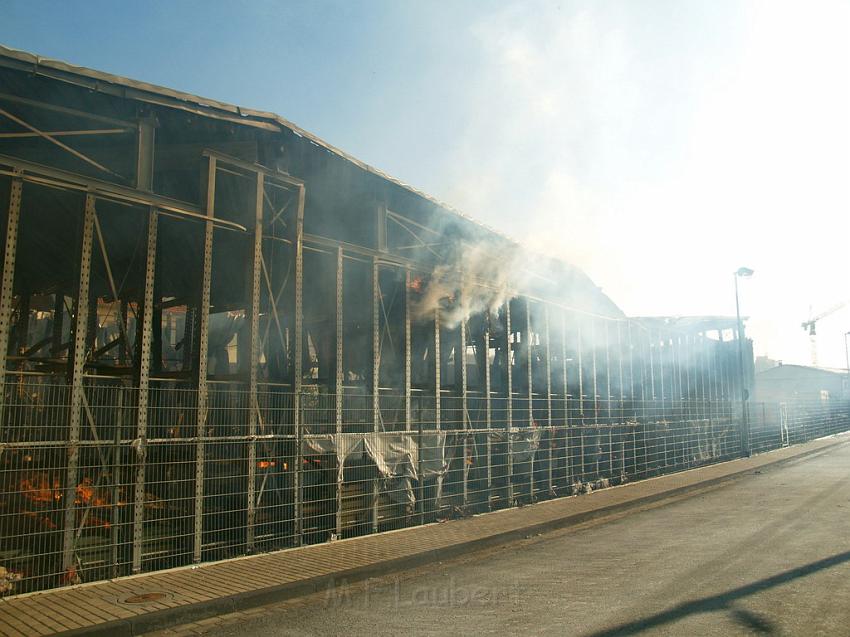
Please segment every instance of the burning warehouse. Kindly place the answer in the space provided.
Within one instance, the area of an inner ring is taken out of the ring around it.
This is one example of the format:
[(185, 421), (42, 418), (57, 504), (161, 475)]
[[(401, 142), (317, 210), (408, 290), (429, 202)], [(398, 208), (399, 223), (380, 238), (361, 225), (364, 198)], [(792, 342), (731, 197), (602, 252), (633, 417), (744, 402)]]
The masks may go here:
[(736, 350), (729, 325), (697, 323), (686, 326), (627, 318), (582, 272), (565, 263), (531, 254), (512, 241), (328, 145), (276, 115), (245, 109), (7, 49), (0, 49), (0, 211), (2, 215), (3, 275), (0, 293), (0, 357), (4, 370), (0, 409), (0, 574), (0, 591), (21, 592), (328, 540), (501, 508), (693, 466), (740, 454), (742, 441), (734, 412)]

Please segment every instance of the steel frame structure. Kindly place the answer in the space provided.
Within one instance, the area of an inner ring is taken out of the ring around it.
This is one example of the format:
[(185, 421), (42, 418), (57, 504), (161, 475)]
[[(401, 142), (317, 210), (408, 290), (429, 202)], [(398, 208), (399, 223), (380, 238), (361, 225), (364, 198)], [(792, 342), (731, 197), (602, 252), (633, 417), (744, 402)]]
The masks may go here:
[[(0, 311), (0, 525), (23, 579), (19, 592), (320, 541), (530, 502), (729, 458), (737, 455), (735, 350), (722, 321), (685, 328), (660, 321), (627, 319), (581, 272), (526, 254), (513, 243), (278, 121), (201, 107), (152, 90), (89, 92), (85, 72), (57, 83), (57, 69), (26, 74), (19, 58), (0, 55), (0, 190), (4, 240)], [(504, 249), (516, 255), (510, 267), (523, 271), (508, 285), (490, 269)], [(838, 415), (798, 436), (843, 426)], [(473, 263), (467, 255), (489, 245), (487, 257)]]

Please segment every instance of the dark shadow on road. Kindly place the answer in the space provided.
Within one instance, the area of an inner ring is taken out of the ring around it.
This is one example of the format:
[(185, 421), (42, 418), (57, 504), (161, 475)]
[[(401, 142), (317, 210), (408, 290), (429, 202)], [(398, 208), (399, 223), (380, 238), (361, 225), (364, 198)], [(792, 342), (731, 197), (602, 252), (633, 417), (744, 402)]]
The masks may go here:
[(734, 620), (767, 635), (775, 632), (772, 623), (762, 617), (748, 611), (733, 608), (733, 603), (741, 599), (775, 587), (791, 581), (850, 561), (850, 550), (778, 574), (720, 594), (680, 604), (663, 612), (597, 632), (591, 633), (589, 637), (612, 637), (638, 634), (646, 630), (676, 621), (690, 615), (726, 610), (731, 611)]
[(773, 622), (761, 615), (745, 609), (732, 609), (730, 615), (734, 621), (748, 628), (753, 632), (759, 634), (777, 634), (778, 632)]

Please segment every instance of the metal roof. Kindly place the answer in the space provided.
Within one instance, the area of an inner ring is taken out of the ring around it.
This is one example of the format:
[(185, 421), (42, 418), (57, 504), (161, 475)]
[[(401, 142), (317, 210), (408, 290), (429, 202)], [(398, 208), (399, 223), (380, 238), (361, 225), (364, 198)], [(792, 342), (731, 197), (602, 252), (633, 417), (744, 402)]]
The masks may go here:
[(94, 91), (189, 111), (194, 113), (273, 131), (278, 131), (285, 128), (364, 170), (413, 193), (437, 206), (512, 242), (517, 242), (503, 233), (469, 216), (448, 204), (358, 159), (275, 113), (238, 106), (145, 82), (40, 56), (0, 45), (0, 65), (21, 69), (34, 74), (80, 85)]

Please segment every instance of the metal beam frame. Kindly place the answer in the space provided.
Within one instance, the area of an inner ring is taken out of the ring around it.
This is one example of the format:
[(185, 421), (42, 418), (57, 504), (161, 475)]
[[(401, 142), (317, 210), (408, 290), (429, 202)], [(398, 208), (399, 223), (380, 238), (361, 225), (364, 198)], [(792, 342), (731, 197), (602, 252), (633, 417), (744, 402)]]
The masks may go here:
[(132, 121), (113, 118), (89, 112), (76, 110), (65, 106), (61, 106), (6, 93), (0, 93), (0, 101), (10, 102), (29, 106), (93, 121), (111, 125), (116, 127), (133, 129), (134, 125)]
[(42, 131), (41, 133), (31, 132), (14, 132), (0, 133), (0, 139), (16, 139), (37, 138), (42, 137), (42, 133), (55, 137), (78, 137), (102, 135), (108, 135), (127, 134), (133, 132), (134, 128), (114, 128), (112, 129), (90, 129), (72, 130), (50, 131)]
[[(207, 179), (206, 206), (200, 214), (179, 202), (169, 202), (150, 193), (153, 176), (153, 150), (154, 124), (151, 119), (138, 124), (139, 152), (136, 176), (136, 190), (78, 176), (61, 186), (81, 191), (94, 184), (92, 191), (87, 194), (82, 237), (80, 268), (70, 373), (72, 389), (67, 477), (64, 487), (65, 520), (62, 555), (63, 566), (69, 571), (75, 564), (74, 542), (79, 532), (75, 527), (74, 492), (79, 476), (80, 430), (86, 402), (84, 383), (86, 358), (91, 335), (92, 303), (90, 286), (91, 264), (95, 238), (99, 240), (112, 293), (118, 303), (118, 295), (97, 217), (96, 202), (105, 198), (138, 204), (146, 202), (150, 204), (148, 230), (144, 296), (140, 332), (140, 360), (135, 362), (138, 367), (139, 403), (135, 426), (138, 462), (135, 468), (134, 526), (132, 568), (134, 572), (140, 572), (142, 565), (146, 461), (144, 455), (147, 442), (150, 390), (151, 361), (159, 320), (154, 308), (158, 306), (156, 269), (158, 217), (162, 215), (179, 214), (202, 220), (204, 227), (204, 248), (199, 299), (196, 309), (198, 330), (194, 353), (197, 358), (194, 371), (198, 398), (194, 440), (183, 444), (196, 444), (195, 467), (195, 492), (191, 558), (198, 563), (203, 557), (206, 444), (212, 441), (207, 437), (210, 408), (207, 363), (210, 310), (210, 289), (212, 285), (212, 260), (216, 229), (226, 227), (231, 230), (253, 232), (253, 260), (250, 265), (250, 317), (251, 347), (248, 374), (247, 466), (246, 545), (250, 552), (255, 549), (255, 525), (257, 509), (257, 452), (258, 428), (262, 423), (258, 394), (258, 371), (262, 339), (260, 335), (260, 279), (264, 271), (263, 250), (264, 230), (263, 225), (265, 188), (268, 182), (279, 179), (286, 186), (275, 184), (288, 192), (297, 191), (298, 207), (295, 223), (286, 230), (287, 241), (294, 248), (295, 281), (290, 298), (290, 288), (286, 285), (286, 320), (282, 324), (278, 316), (278, 300), (284, 293), (284, 288), (276, 295), (272, 294), (270, 278), (265, 274), (271, 302), (282, 340), (290, 347), (291, 364), (289, 368), (292, 384), (292, 420), (294, 435), (285, 434), (287, 450), (294, 437), (295, 446), (293, 467), (287, 474), (287, 490), (294, 480), (293, 496), (294, 510), (292, 523), (297, 544), (302, 541), (304, 524), (302, 446), (304, 434), (301, 397), (305, 340), (303, 308), (303, 223), (305, 187), (300, 181), (275, 173), (261, 166), (228, 158), (211, 151), (205, 153), (207, 160)], [(506, 392), (505, 420), (507, 459), (507, 494), (510, 505), (514, 503), (514, 435), (523, 433), (519, 426), (515, 430), (513, 417), (514, 399), (520, 407), (526, 399), (528, 407), (527, 427), (532, 430), (539, 426), (543, 411), (535, 408), (542, 404), (542, 390), (538, 373), (542, 372), (541, 364), (545, 366), (546, 425), (549, 433), (548, 461), (548, 485), (551, 492), (556, 482), (554, 467), (556, 461), (555, 432), (553, 420), (553, 387), (559, 380), (553, 380), (550, 310), (558, 305), (525, 296), (515, 298), (514, 308), (524, 301), (526, 313), (522, 347), (513, 341), (515, 334), (511, 325), (511, 300), (505, 302), (503, 319), (505, 326), (505, 372)], [(593, 409), (594, 440), (600, 439), (600, 400), (605, 400), (609, 427), (609, 460), (613, 472), (614, 450), (610, 435), (621, 436), (625, 397), (623, 347), (621, 325), (617, 323), (617, 370), (612, 370), (611, 325), (608, 317), (585, 315), (576, 324), (577, 341), (579, 406), (582, 434), (587, 417), (586, 409)], [(372, 372), (372, 432), (378, 434), (383, 430), (380, 388), (381, 364), (381, 303), (380, 267), (399, 266), (405, 268), (404, 354), (404, 430), (410, 433), (413, 419), (411, 386), (412, 378), (410, 263), (384, 255), (380, 257), (364, 248), (359, 247), (351, 253), (368, 254), (372, 267), (372, 345), (373, 349)], [(0, 363), (0, 371), (5, 370), (6, 354), (9, 344), (9, 322), (12, 306), (17, 225), (17, 218), (12, 222), (13, 217), (20, 214), (20, 198), (23, 180), (55, 186), (68, 176), (64, 173), (37, 166), (33, 175), (13, 175), (2, 284), (0, 291)], [(665, 334), (663, 344), (650, 336), (649, 359), (653, 397), (655, 393), (655, 379), (652, 369), (655, 350), (658, 354), (661, 401), (663, 410), (666, 393), (671, 395), (671, 408), (675, 409), (673, 402), (678, 391), (680, 403), (691, 400), (691, 373), (683, 361), (683, 355), (690, 361), (689, 349), (693, 344), (687, 337)], [(231, 163), (256, 180), (256, 205), (254, 227), (247, 229), (215, 217), (216, 171)], [(459, 395), (462, 415), (463, 457), (463, 503), (469, 504), (469, 468), (467, 464), (470, 443), (480, 431), (472, 422), (469, 412), (469, 383), (466, 352), (469, 339), (468, 326), (465, 316), (459, 325), (458, 340), (452, 339), (458, 348), (455, 360), (455, 392)], [(344, 379), (343, 264), (345, 243), (322, 238), (322, 245), (333, 245), (337, 257), (336, 276), (336, 361), (334, 379), (335, 391), (335, 434), (342, 435), (344, 410)], [(492, 421), (491, 368), (489, 360), (491, 328), (491, 316), (487, 311), (484, 338), (484, 389), (487, 435), (487, 485), (491, 486), (493, 476), (491, 438)], [(433, 362), (434, 366), (434, 426), (437, 432), (442, 430), (441, 416), (442, 374), (440, 308), (434, 308)], [(564, 425), (569, 428), (571, 402), (569, 386), (570, 374), (567, 358), (567, 310), (561, 307), (562, 334), (561, 359), (563, 384)], [(513, 396), (513, 359), (519, 371), (522, 365), (525, 358), (527, 385), (526, 397), (520, 392)], [(605, 335), (605, 379), (598, 368), (602, 363), (597, 340), (598, 320), (604, 321)], [(338, 467), (336, 531), (342, 531), (342, 467)], [(611, 402), (617, 398), (609, 384), (618, 377), (620, 407), (617, 423), (611, 420)], [(379, 482), (375, 480), (372, 504), (372, 531), (378, 531)], [(377, 235), (378, 250), (386, 249), (385, 225), (388, 211), (379, 209), (379, 228), (384, 225)], [(633, 365), (633, 347), (631, 341), (631, 323), (629, 323), (629, 376), (632, 387), (629, 393), (634, 400), (636, 389)], [(532, 298), (534, 303), (543, 303), (543, 325), (536, 335), (532, 331), (534, 321), (539, 321), (540, 313), (532, 314)], [(529, 481), (530, 494), (533, 500), (535, 492), (535, 461), (540, 455), (531, 457)], [(573, 471), (568, 439), (565, 435), (565, 460), (567, 476)], [(725, 355), (718, 346), (716, 353), (721, 359), (719, 374), (727, 373)], [(606, 394), (602, 396), (597, 381), (597, 371), (601, 382), (606, 382)], [(581, 335), (583, 325), (590, 338), (583, 345)], [(582, 476), (585, 472), (584, 446), (582, 441)], [(587, 389), (592, 391), (592, 402), (585, 403)], [(409, 230), (405, 224), (392, 216), (394, 222)], [(582, 361), (588, 354), (586, 346), (591, 346), (589, 360)], [(422, 241), (423, 248), (438, 245)], [(537, 361), (545, 348), (545, 361)], [(625, 468), (625, 451), (621, 451), (621, 458)], [(669, 379), (670, 387), (664, 387), (665, 376)], [(590, 363), (587, 370), (582, 367), (584, 363)], [(473, 391), (473, 401), (477, 400), (477, 393)], [(545, 343), (539, 344), (539, 338), (545, 338)], [(159, 207), (156, 202), (168, 204)], [(282, 208), (276, 215), (284, 214)], [(121, 335), (126, 345), (126, 335)], [(17, 161), (11, 165), (23, 165)], [(16, 191), (18, 202), (14, 203)]]
[[(193, 204), (114, 183), (84, 176), (79, 174), (0, 154), (0, 166), (12, 166), (11, 172), (0, 169), (0, 174), (7, 174), (21, 179), (26, 182), (48, 185), (70, 190), (74, 190), (94, 195), (101, 198), (108, 198), (123, 202), (145, 206), (156, 206), (161, 214), (171, 214), (183, 218), (207, 222), (208, 220), (205, 212)], [(246, 228), (236, 223), (222, 219), (214, 219), (213, 223), (218, 227), (247, 232)]]
[[(119, 294), (120, 291), (116, 285), (112, 270), (111, 263), (97, 213), (94, 214), (94, 229), (108, 282), (113, 298), (113, 303), (118, 303), (117, 321), (119, 330), (119, 341), (123, 354), (132, 360), (133, 356), (129, 346), (129, 341), (126, 331), (126, 326), (127, 318), (125, 314), (126, 304), (121, 302)], [(96, 351), (92, 357), (96, 359), (100, 352)]]
[(39, 129), (26, 121), (5, 110), (0, 107), (0, 115), (4, 116), (20, 126), (26, 128), (35, 134), (65, 151), (69, 153), (78, 159), (100, 170), (120, 179), (124, 179), (124, 177), (106, 167), (79, 151), (62, 142), (52, 135)]

